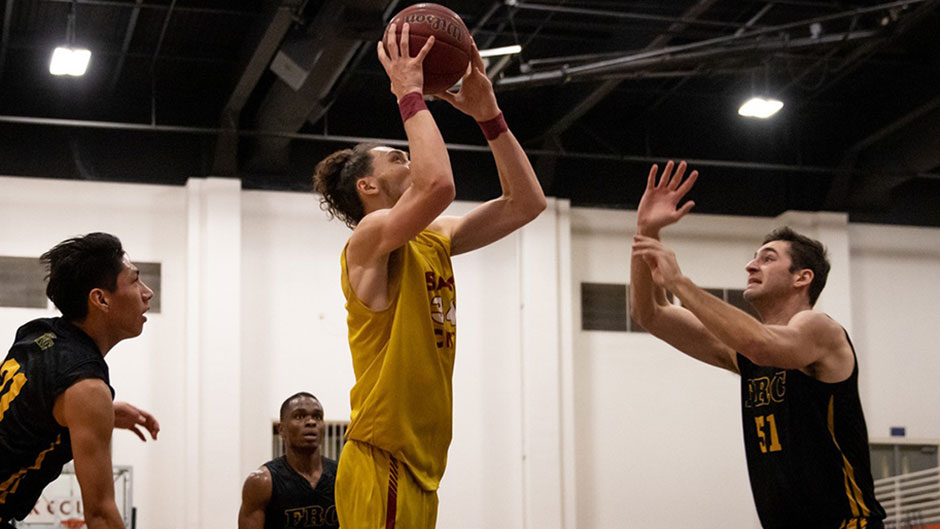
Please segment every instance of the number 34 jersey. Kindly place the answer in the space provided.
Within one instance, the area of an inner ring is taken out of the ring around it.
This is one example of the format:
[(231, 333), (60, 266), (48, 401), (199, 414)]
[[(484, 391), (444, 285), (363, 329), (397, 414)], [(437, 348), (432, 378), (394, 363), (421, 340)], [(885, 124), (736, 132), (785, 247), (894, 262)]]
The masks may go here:
[(765, 529), (800, 528), (812, 529), (881, 528), (885, 512), (874, 496), (867, 431), (858, 391), (858, 365), (857, 358), (851, 375), (841, 383), (823, 383), (798, 370), (758, 366), (739, 353), (737, 358), (741, 379), (742, 411), (745, 448), (752, 492), (762, 525)]

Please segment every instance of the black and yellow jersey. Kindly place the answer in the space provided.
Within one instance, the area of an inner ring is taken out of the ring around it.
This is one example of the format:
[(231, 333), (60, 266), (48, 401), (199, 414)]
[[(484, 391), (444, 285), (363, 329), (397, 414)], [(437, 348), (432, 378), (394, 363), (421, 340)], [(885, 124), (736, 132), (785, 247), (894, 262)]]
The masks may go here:
[(858, 364), (856, 356), (852, 374), (841, 383), (823, 383), (798, 370), (758, 366), (739, 353), (737, 358), (741, 379), (742, 411), (745, 448), (752, 491), (762, 526), (766, 529), (882, 529), (885, 512), (874, 496), (867, 430), (858, 390)]
[(320, 478), (314, 488), (309, 481), (290, 466), (285, 456), (281, 456), (264, 464), (271, 476), (272, 494), (265, 511), (264, 529), (320, 528), (325, 529), (338, 529), (339, 525), (335, 505), (334, 493), (337, 462), (322, 456), (322, 469)]
[(63, 466), (73, 458), (68, 429), (58, 424), (52, 414), (56, 398), (77, 381), (89, 378), (98, 378), (109, 384), (109, 370), (95, 342), (80, 329), (62, 318), (35, 319), (18, 329), (14, 344), (0, 366), (0, 520), (23, 519), (29, 514), (46, 485), (58, 477)]

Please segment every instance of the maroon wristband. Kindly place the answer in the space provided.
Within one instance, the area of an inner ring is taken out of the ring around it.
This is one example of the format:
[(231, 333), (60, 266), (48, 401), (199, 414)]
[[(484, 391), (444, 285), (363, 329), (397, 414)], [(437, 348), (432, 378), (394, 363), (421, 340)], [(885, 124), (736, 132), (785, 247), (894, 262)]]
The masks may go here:
[(508, 127), (505, 120), (502, 111), (497, 116), (487, 121), (477, 122), (481, 129), (487, 141), (491, 141), (497, 138), (503, 132), (508, 131)]
[(410, 92), (401, 98), (398, 103), (401, 116), (403, 123), (422, 110), (427, 110), (427, 107), (421, 93), (416, 91), (414, 92)]

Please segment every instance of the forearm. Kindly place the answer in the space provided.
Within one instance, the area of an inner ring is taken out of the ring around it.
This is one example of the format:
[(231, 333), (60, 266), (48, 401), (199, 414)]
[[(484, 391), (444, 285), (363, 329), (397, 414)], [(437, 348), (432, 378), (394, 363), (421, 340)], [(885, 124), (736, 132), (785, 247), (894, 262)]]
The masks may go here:
[(635, 256), (631, 256), (630, 271), (630, 283), (629, 287), (630, 303), (630, 309), (631, 315), (634, 320), (642, 325), (647, 324), (654, 316), (656, 307), (653, 292), (654, 287), (648, 267), (641, 257)]
[(709, 331), (723, 343), (746, 356), (757, 347), (764, 342), (767, 336), (763, 324), (748, 314), (701, 289), (686, 277), (682, 276), (676, 281), (669, 285), (668, 289), (679, 298), (683, 306), (695, 315)]
[[(634, 253), (631, 257), (630, 276), (630, 305), (632, 318), (642, 325), (647, 325), (654, 316), (657, 308), (669, 303), (664, 289), (654, 283), (649, 266), (641, 256)], [(659, 239), (659, 229), (652, 229), (638, 223), (637, 234)]]
[(512, 208), (529, 218), (536, 216), (547, 207), (544, 193), (529, 159), (521, 146), (511, 131), (507, 130), (488, 141), (496, 164), (503, 197), (510, 201)]
[(408, 141), (411, 161), (412, 184), (418, 189), (454, 186), (453, 177), (448, 153), (444, 141), (431, 113), (425, 108), (412, 115), (405, 120), (404, 127)]

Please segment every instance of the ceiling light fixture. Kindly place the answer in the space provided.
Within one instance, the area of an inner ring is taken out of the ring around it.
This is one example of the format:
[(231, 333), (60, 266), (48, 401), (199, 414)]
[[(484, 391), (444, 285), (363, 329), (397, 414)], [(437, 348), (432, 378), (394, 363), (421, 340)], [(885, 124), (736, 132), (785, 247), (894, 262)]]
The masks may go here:
[(82, 76), (86, 72), (88, 64), (90, 60), (91, 52), (87, 49), (73, 48), (60, 46), (54, 50), (50, 64), (49, 70), (51, 74), (59, 76), (63, 75), (78, 76)]
[(87, 70), (91, 55), (90, 50), (83, 48), (74, 47), (75, 21), (75, 0), (69, 6), (67, 29), (67, 45), (58, 47), (54, 50), (50, 64), (49, 70), (51, 74), (59, 76), (63, 75), (78, 76), (84, 75)]
[(783, 102), (779, 100), (771, 98), (753, 97), (741, 105), (738, 111), (739, 115), (746, 117), (750, 117), (762, 119), (766, 119), (776, 114), (783, 106)]
[(505, 55), (516, 54), (521, 52), (521, 45), (514, 45), (501, 47), (488, 49), (479, 51), (481, 58)]

